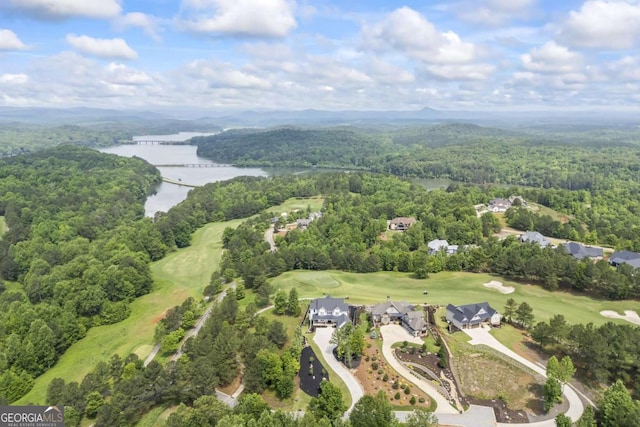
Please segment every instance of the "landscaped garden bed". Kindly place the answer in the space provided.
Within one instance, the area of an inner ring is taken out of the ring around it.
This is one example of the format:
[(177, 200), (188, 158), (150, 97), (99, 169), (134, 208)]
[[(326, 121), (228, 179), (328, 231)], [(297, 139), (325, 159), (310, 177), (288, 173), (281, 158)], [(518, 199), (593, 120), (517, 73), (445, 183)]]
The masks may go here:
[(379, 347), (376, 339), (366, 338), (366, 348), (359, 367), (355, 370), (355, 374), (362, 385), (365, 393), (373, 395), (381, 390), (385, 392), (391, 404), (402, 409), (407, 410), (413, 407), (429, 408), (431, 404), (429, 396), (413, 384), (402, 377), (386, 363)]
[(318, 396), (320, 388), (320, 384), (323, 378), (329, 380), (329, 375), (328, 373), (310, 346), (306, 346), (302, 351), (300, 361), (300, 368), (299, 375), (300, 389), (308, 395), (314, 397)]

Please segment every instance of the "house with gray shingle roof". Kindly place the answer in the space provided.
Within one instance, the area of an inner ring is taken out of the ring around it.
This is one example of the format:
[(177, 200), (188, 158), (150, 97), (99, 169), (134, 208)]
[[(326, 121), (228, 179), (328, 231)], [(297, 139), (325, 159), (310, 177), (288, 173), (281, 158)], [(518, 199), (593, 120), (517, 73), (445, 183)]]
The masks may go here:
[(450, 304), (446, 308), (446, 320), (458, 329), (476, 328), (483, 324), (489, 324), (496, 326), (500, 324), (501, 315), (486, 302), (479, 303), (457, 306)]
[(634, 268), (640, 268), (640, 254), (626, 250), (621, 251), (617, 251), (612, 254), (609, 259), (609, 262), (611, 265), (616, 267), (622, 264), (627, 264)]
[(381, 324), (385, 325), (391, 322), (400, 320), (404, 314), (413, 309), (413, 306), (406, 302), (396, 302), (388, 300), (386, 302), (377, 304), (372, 307), (371, 314), (372, 320), (375, 325)]
[(349, 321), (349, 305), (345, 303), (342, 298), (334, 298), (327, 296), (322, 298), (318, 298), (311, 301), (309, 308), (309, 324), (310, 328), (331, 326), (340, 328)]
[(416, 337), (425, 335), (427, 332), (427, 323), (424, 317), (424, 313), (423, 309), (418, 311), (409, 311), (402, 317), (401, 322), (407, 331)]
[(575, 258), (581, 260), (584, 258), (596, 259), (597, 260), (603, 258), (603, 249), (584, 245), (574, 242), (561, 243), (561, 246), (563, 246), (567, 252)]
[(551, 242), (544, 236), (540, 233), (536, 231), (528, 231), (520, 236), (520, 242), (530, 242), (538, 244), (542, 247), (546, 247), (551, 245)]

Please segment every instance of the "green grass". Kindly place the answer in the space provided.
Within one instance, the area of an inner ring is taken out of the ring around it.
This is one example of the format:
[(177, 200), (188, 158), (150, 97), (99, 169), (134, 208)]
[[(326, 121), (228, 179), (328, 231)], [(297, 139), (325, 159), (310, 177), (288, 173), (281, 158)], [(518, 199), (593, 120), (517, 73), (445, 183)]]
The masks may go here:
[(305, 209), (309, 206), (312, 212), (318, 211), (322, 208), (325, 199), (322, 197), (314, 197), (312, 198), (291, 198), (285, 201), (283, 204), (266, 209), (268, 211), (276, 213), (289, 212), (299, 209)]
[(329, 381), (338, 387), (342, 393), (343, 400), (347, 407), (351, 407), (352, 400), (351, 395), (346, 385), (340, 377), (330, 366), (325, 359), (323, 353), (316, 344), (313, 340), (313, 334), (307, 334), (306, 336), (308, 342), (311, 346), (317, 358), (321, 358), (323, 366), (327, 371), (329, 375)]
[(221, 255), (221, 237), (225, 228), (238, 226), (243, 220), (236, 220), (226, 222), (208, 224), (195, 232), (190, 247), (178, 250), (158, 262), (152, 263), (151, 268), (155, 281), (152, 293), (141, 297), (131, 303), (131, 315), (120, 323), (92, 328), (85, 338), (76, 343), (69, 348), (54, 367), (36, 379), (33, 389), (15, 404), (24, 404), (29, 403), (44, 404), (47, 387), (51, 380), (59, 377), (68, 382), (81, 380), (100, 361), (107, 361), (115, 352), (123, 357), (134, 352), (141, 358), (145, 358), (152, 350), (155, 325), (166, 310), (180, 303), (190, 296), (196, 298), (201, 297), (203, 288), (208, 284), (212, 273), (218, 266)]
[(6, 221), (4, 216), (0, 216), (0, 238), (6, 233), (7, 229)]
[[(285, 346), (288, 347), (291, 337), (292, 337), (297, 326), (299, 326), (302, 319), (308, 306), (308, 301), (301, 301), (300, 304), (301, 310), (301, 314), (299, 317), (295, 317), (286, 315), (279, 315), (275, 314), (274, 309), (272, 308), (260, 314), (270, 322), (277, 321), (281, 322), (284, 326), (289, 339)], [(303, 327), (303, 333), (305, 330)]]
[[(487, 301), (493, 307), (499, 311), (503, 310), (507, 299), (512, 298), (518, 303), (526, 301), (533, 307), (536, 321), (549, 319), (556, 314), (563, 314), (569, 324), (586, 323), (591, 322), (598, 325), (611, 321), (622, 324), (629, 324), (622, 320), (608, 319), (598, 313), (603, 310), (615, 310), (619, 312), (626, 310), (635, 310), (640, 312), (640, 302), (631, 300), (619, 301), (608, 301), (565, 292), (549, 292), (538, 286), (511, 282), (492, 275), (455, 272), (445, 272), (431, 275), (428, 279), (420, 280), (412, 278), (410, 274), (404, 273), (384, 272), (361, 274), (336, 271), (294, 271), (285, 273), (269, 282), (276, 288), (281, 288), (286, 291), (296, 286), (300, 297), (319, 297), (324, 294), (336, 297), (350, 296), (350, 303), (371, 304), (385, 301), (387, 296), (394, 300), (443, 305), (451, 303), (456, 305)], [(482, 285), (492, 280), (499, 280), (506, 286), (512, 286), (516, 290), (511, 294), (501, 294), (497, 290), (486, 288)], [(428, 295), (423, 295), (423, 290), (428, 290)]]
[(145, 414), (141, 419), (136, 425), (138, 427), (164, 427), (167, 419), (169, 415), (177, 410), (177, 406), (166, 407), (162, 406), (157, 406), (159, 407), (155, 407)]

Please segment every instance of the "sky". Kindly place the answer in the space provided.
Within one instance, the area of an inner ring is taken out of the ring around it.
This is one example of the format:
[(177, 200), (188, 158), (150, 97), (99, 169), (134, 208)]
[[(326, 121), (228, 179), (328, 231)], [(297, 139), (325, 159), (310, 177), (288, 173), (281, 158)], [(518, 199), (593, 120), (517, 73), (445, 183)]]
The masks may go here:
[(0, 106), (33, 107), (87, 107), (133, 109), (193, 108), (217, 110), (414, 110), (423, 108), (485, 110), (636, 109), (640, 102), (640, 0), (446, 0), (439, 1), (333, 0), (0, 0)]

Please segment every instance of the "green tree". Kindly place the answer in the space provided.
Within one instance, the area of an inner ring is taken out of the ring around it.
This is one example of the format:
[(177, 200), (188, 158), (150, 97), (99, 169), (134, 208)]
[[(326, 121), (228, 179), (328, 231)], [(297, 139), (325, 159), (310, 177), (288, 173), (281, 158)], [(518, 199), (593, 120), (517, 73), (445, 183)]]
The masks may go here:
[(555, 355), (554, 355), (549, 358), (549, 359), (547, 363), (546, 370), (546, 375), (548, 378), (552, 378), (559, 379), (560, 367), (559, 361)]
[(363, 396), (354, 406), (352, 411), (349, 417), (352, 427), (390, 427), (398, 425), (392, 407), (383, 391), (379, 391), (375, 396), (367, 395)]
[(545, 383), (544, 388), (544, 409), (547, 413), (557, 403), (562, 402), (562, 391), (560, 382), (554, 377), (549, 377)]
[(516, 301), (512, 298), (509, 298), (506, 303), (504, 311), (504, 316), (507, 322), (510, 323), (515, 315), (516, 313), (517, 305)]
[(406, 422), (402, 426), (409, 427), (438, 427), (438, 420), (434, 413), (429, 411), (425, 409), (420, 408), (415, 410), (407, 416)]
[(286, 309), (286, 313), (291, 316), (297, 317), (300, 316), (301, 312), (297, 290), (294, 288), (292, 288), (289, 293), (289, 295)]
[(555, 422), (557, 427), (572, 427), (572, 421), (570, 417), (569, 417), (564, 414), (558, 414), (555, 418)]
[(92, 419), (96, 417), (99, 410), (102, 406), (104, 404), (104, 400), (102, 396), (99, 392), (95, 391), (88, 394), (86, 398), (86, 402), (85, 413), (88, 418)]
[(342, 393), (338, 387), (328, 381), (322, 381), (320, 385), (320, 392), (317, 398), (313, 398), (309, 404), (308, 410), (314, 414), (317, 419), (325, 417), (332, 421), (338, 420), (343, 415), (347, 408), (343, 400)]
[(568, 383), (569, 383), (576, 371), (576, 369), (570, 357), (565, 355), (561, 360), (559, 366), (558, 375), (558, 379), (563, 386)]
[(286, 312), (288, 306), (287, 302), (287, 297), (286, 293), (282, 290), (278, 290), (274, 298), (274, 312), (279, 315), (284, 315)]
[(522, 302), (518, 307), (515, 314), (516, 319), (524, 328), (528, 328), (533, 324), (534, 320), (533, 310), (531, 306), (526, 302)]
[(595, 412), (592, 406), (587, 406), (583, 414), (580, 419), (576, 423), (576, 427), (598, 427), (595, 419)]
[(605, 391), (603, 399), (600, 405), (598, 405), (600, 423), (601, 427), (634, 427), (640, 425), (640, 402), (633, 400), (626, 387), (622, 381), (618, 380)]

